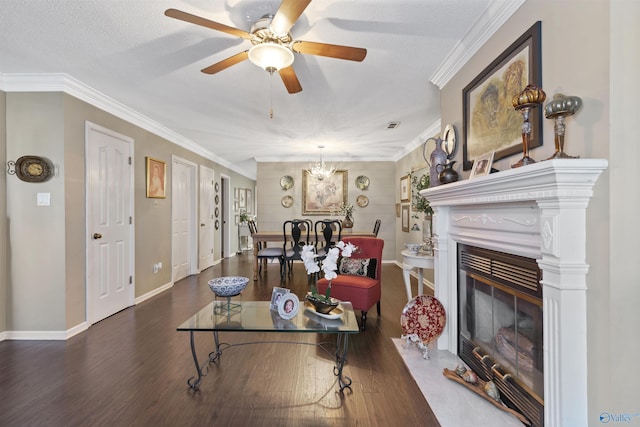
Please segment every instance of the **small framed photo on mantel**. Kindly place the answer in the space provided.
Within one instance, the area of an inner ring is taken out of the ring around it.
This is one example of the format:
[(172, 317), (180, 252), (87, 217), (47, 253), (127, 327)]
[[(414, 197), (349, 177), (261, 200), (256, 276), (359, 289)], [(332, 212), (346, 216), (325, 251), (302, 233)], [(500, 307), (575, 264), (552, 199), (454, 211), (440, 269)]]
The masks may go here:
[(489, 153), (479, 157), (475, 160), (471, 171), (470, 178), (471, 179), (489, 174), (492, 166), (494, 156), (494, 152)]

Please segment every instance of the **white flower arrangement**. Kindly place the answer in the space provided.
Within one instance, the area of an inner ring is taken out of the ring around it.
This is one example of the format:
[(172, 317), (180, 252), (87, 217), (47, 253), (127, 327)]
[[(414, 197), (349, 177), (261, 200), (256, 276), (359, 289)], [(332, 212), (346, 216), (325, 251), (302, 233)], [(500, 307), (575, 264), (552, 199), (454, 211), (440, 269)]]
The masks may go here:
[(334, 215), (338, 215), (352, 217), (355, 210), (355, 209), (354, 205), (349, 203), (347, 204), (342, 203), (342, 204), (334, 208)]
[[(324, 259), (316, 261), (317, 256), (313, 245), (305, 245), (302, 250), (301, 257), (306, 269), (307, 274), (313, 274), (318, 272), (322, 269), (324, 273), (324, 277), (330, 282), (325, 295), (327, 299), (329, 298), (331, 286), (331, 280), (337, 277), (337, 261), (341, 251), (343, 257), (350, 257), (357, 247), (350, 243), (346, 243), (342, 241), (338, 241), (335, 247), (330, 248)], [(317, 291), (315, 286), (312, 286), (312, 294), (317, 295)]]

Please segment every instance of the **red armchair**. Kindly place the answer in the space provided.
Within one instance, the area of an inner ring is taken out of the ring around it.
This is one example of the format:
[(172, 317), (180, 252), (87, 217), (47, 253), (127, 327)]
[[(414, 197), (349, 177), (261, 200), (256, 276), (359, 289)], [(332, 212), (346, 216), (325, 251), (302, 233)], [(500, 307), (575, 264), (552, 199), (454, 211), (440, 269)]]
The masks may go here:
[[(384, 245), (384, 240), (371, 237), (343, 237), (343, 241), (352, 243), (358, 248), (350, 258), (343, 258), (339, 266), (338, 276), (331, 281), (331, 296), (339, 300), (352, 302), (354, 310), (361, 310), (361, 330), (365, 330), (368, 310), (376, 303), (378, 316), (380, 314), (382, 253)], [(317, 281), (318, 292), (324, 294), (328, 286), (328, 280), (323, 278)]]

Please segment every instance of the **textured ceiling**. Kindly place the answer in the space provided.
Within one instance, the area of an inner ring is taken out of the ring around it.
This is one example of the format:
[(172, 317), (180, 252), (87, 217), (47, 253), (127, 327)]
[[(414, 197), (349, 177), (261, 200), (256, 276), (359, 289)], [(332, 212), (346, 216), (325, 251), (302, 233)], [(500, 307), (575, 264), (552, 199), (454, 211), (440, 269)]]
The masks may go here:
[[(429, 81), (449, 54), (491, 4), (491, 0), (313, 0), (290, 32), (294, 39), (367, 48), (368, 54), (362, 63), (295, 53), (294, 66), (304, 91), (289, 95), (278, 75), (271, 76), (247, 60), (214, 75), (202, 74), (201, 69), (250, 47), (250, 42), (230, 35), (166, 17), (164, 10), (175, 8), (247, 31), (257, 18), (276, 11), (281, 1), (247, 0), (0, 0), (0, 73), (64, 73), (115, 100), (221, 158), (235, 170), (255, 175), (256, 161), (315, 160), (321, 155), (317, 145), (325, 145), (324, 156), (326, 160), (393, 160), (439, 121), (439, 89)], [(390, 121), (401, 122), (397, 129), (386, 129)]]

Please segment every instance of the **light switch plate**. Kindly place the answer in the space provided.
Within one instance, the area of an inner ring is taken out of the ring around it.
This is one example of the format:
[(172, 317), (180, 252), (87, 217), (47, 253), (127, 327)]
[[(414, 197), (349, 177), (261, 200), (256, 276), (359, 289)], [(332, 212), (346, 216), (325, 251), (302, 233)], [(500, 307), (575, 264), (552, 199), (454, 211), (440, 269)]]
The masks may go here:
[(50, 206), (50, 193), (37, 193), (37, 206)]

